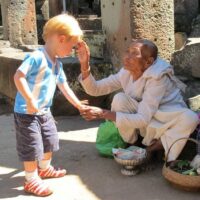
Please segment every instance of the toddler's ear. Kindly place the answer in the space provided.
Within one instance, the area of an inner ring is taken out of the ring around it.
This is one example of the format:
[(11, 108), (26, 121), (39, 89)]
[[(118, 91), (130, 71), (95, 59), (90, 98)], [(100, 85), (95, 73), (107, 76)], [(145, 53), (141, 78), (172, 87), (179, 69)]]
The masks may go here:
[(62, 43), (66, 41), (66, 36), (64, 35), (60, 35), (58, 36), (59, 38), (59, 42)]

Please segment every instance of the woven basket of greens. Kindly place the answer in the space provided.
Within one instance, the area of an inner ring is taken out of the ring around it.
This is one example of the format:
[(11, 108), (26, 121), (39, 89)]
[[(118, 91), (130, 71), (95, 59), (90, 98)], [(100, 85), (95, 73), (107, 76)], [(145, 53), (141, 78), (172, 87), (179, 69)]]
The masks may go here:
[(200, 176), (195, 169), (190, 166), (190, 161), (184, 160), (176, 160), (171, 162), (167, 162), (169, 153), (171, 149), (175, 143), (181, 140), (188, 140), (197, 144), (199, 143), (195, 140), (191, 138), (183, 138), (176, 140), (171, 146), (166, 156), (165, 163), (163, 167), (162, 173), (165, 179), (169, 182), (174, 186), (181, 189), (188, 191), (200, 191)]

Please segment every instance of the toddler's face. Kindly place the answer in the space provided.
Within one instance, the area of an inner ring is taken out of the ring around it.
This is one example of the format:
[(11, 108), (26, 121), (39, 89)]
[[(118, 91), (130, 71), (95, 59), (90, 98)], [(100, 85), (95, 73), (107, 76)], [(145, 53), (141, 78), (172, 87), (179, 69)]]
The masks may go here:
[(58, 57), (62, 57), (60, 58), (67, 56), (68, 56), (72, 53), (72, 49), (76, 46), (79, 41), (78, 42), (78, 38), (74, 37), (69, 40), (66, 39), (66, 36), (62, 35), (60, 36), (58, 36), (58, 47), (56, 52)]

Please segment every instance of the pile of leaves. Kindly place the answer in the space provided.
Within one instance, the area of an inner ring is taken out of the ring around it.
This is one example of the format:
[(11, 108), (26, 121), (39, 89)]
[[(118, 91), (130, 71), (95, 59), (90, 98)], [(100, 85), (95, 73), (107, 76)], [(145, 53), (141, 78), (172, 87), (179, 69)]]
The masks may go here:
[(179, 161), (173, 162), (170, 164), (170, 168), (174, 171), (184, 175), (197, 176), (198, 176), (198, 174), (196, 170), (197, 169), (195, 169), (190, 166), (190, 162), (186, 160), (181, 160)]

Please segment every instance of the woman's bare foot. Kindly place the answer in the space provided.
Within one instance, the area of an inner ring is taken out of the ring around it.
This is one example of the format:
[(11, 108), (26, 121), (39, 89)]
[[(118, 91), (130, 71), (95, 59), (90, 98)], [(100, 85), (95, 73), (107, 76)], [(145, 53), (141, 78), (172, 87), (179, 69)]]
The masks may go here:
[(160, 139), (158, 140), (154, 140), (152, 141), (152, 145), (148, 146), (147, 149), (148, 152), (153, 152), (161, 150), (163, 150), (163, 146), (161, 140)]
[(141, 169), (144, 171), (150, 171), (154, 170), (156, 166), (155, 163), (154, 154), (152, 152), (148, 152), (147, 150), (147, 154), (145, 162), (142, 164)]
[(161, 151), (163, 150), (163, 146), (161, 141), (160, 139), (158, 140), (154, 140), (152, 141), (152, 145), (148, 146), (146, 149), (147, 153), (147, 157), (145, 162), (142, 167), (143, 170), (146, 171), (151, 171), (155, 169), (157, 161), (156, 158), (155, 154), (157, 151)]

